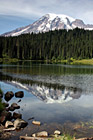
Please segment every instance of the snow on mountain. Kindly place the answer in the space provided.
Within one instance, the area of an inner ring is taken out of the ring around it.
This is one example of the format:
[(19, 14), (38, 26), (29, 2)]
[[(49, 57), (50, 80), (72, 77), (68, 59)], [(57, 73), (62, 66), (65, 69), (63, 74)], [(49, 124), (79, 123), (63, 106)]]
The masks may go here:
[(50, 13), (48, 14), (47, 14), (42, 17), (38, 20), (32, 24), (29, 25), (25, 27), (19, 28), (10, 32), (3, 34), (1, 35), (4, 36), (17, 36), (22, 34), (31, 33), (47, 32), (51, 30), (52, 30), (52, 31), (56, 29), (57, 30), (61, 29), (65, 29), (67, 30), (76, 28), (76, 27), (85, 29), (86, 30), (93, 30), (93, 25), (85, 24), (84, 23), (82, 20), (76, 19), (73, 18), (62, 14), (54, 14)]

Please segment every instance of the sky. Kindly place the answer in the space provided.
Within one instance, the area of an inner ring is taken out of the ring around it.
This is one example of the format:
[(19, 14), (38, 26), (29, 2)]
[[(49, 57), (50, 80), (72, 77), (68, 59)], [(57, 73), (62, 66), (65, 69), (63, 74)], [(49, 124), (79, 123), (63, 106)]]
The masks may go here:
[(87, 24), (93, 24), (93, 0), (76, 0), (78, 1), (72, 0), (0, 0), (0, 34), (10, 31), (14, 29), (28, 25), (39, 19), (39, 18), (48, 13), (63, 14), (70, 16), (76, 19), (81, 19)]

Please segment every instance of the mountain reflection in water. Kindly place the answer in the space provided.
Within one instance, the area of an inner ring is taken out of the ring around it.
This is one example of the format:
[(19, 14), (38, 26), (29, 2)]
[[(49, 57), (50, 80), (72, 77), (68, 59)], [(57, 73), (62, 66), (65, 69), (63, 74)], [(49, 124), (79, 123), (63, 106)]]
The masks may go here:
[(6, 82), (22, 89), (24, 89), (31, 93), (46, 103), (63, 103), (74, 99), (78, 99), (82, 96), (80, 95), (88, 95), (93, 93), (93, 71), (93, 67), (91, 66), (80, 66), (62, 65), (58, 65), (32, 64), (27, 65), (27, 64), (22, 63), (21, 65), (0, 65), (0, 80)]
[(30, 92), (40, 99), (41, 100), (47, 103), (63, 103), (69, 101), (73, 99), (77, 99), (81, 96), (82, 90), (80, 89), (68, 87), (62, 86), (54, 88), (56, 86), (51, 84), (51, 86), (47, 85), (48, 86), (34, 84), (30, 85), (29, 83), (29, 85), (25, 84), (22, 84), (16, 81), (7, 81), (8, 83), (17, 87), (22, 88)]

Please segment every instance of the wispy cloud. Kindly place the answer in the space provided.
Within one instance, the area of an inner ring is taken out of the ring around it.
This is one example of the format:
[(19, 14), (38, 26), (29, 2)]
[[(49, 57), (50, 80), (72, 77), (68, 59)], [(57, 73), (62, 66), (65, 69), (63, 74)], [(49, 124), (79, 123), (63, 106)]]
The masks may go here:
[(75, 18), (79, 18), (84, 20), (87, 23), (93, 23), (93, 17), (92, 19), (93, 11), (93, 0), (77, 0), (79, 1), (71, 0), (46, 0), (48, 1), (40, 0), (9, 0), (0, 0), (0, 14), (5, 15), (19, 16), (21, 17), (34, 18), (34, 19), (38, 18), (43, 15), (47, 13), (48, 13), (52, 12), (50, 13), (65, 14), (71, 16)]

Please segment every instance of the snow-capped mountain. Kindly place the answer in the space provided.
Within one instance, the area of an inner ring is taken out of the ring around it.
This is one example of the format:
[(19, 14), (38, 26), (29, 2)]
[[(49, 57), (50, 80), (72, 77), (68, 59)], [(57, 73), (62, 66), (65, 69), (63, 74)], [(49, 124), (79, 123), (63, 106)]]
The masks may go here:
[(63, 29), (68, 29), (66, 30), (77, 28), (75, 27), (82, 28), (88, 30), (93, 30), (93, 25), (86, 24), (85, 25), (83, 21), (79, 19), (75, 19), (71, 17), (61, 14), (53, 14), (49, 13), (51, 14), (47, 14), (42, 17), (38, 20), (32, 24), (29, 25), (25, 27), (17, 28), (17, 29), (10, 32), (8, 32), (4, 34), (1, 35), (4, 36), (17, 36), (22, 34), (31, 33), (47, 32), (51, 30), (52, 30), (52, 31), (56, 29), (56, 30)]

